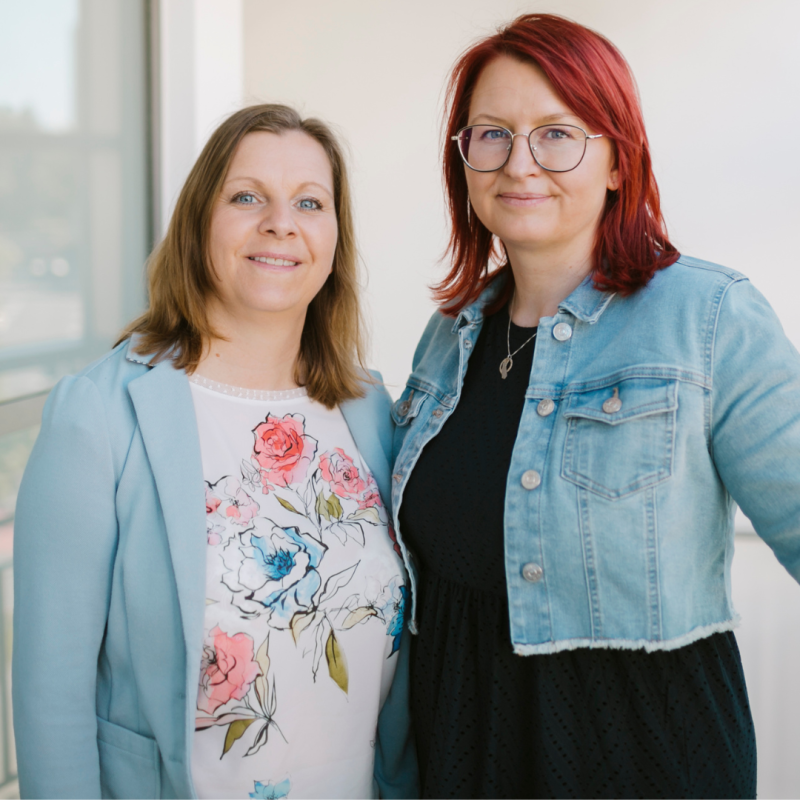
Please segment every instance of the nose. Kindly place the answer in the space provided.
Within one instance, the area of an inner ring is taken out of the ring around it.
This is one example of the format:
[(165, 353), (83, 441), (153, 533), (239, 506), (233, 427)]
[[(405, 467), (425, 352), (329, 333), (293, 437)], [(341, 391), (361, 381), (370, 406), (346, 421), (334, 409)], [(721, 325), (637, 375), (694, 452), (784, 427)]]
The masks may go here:
[(534, 159), (530, 146), (527, 134), (517, 133), (512, 136), (511, 152), (504, 168), (505, 173), (510, 177), (517, 179), (523, 178), (530, 175), (536, 175), (541, 172), (541, 168)]
[(291, 204), (287, 202), (273, 201), (267, 207), (259, 225), (259, 232), (266, 235), (270, 234), (279, 239), (290, 238), (297, 235), (298, 229)]

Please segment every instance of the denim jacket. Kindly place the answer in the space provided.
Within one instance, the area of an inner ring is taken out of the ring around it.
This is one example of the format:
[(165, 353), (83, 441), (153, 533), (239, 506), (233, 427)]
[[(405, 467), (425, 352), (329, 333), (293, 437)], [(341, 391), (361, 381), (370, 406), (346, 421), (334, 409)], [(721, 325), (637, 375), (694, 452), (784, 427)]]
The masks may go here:
[[(731, 600), (731, 564), (734, 544), (733, 517), (737, 502), (789, 573), (800, 580), (800, 359), (766, 300), (741, 273), (685, 256), (656, 274), (647, 286), (628, 297), (597, 291), (588, 277), (559, 307), (557, 315), (540, 319), (532, 370), (507, 479), (505, 505), (505, 562), (513, 651), (524, 656), (580, 647), (671, 649), (736, 626), (738, 619)], [(482, 310), (498, 290), (492, 285), (454, 320), (436, 312), (422, 335), (405, 390), (391, 410), (396, 425), (393, 500), (395, 528), (412, 577), (416, 580), (398, 521), (405, 486), (425, 444), (439, 432), (458, 403), (470, 355), (484, 319)], [(480, 491), (480, 465), (462, 465), (464, 492)], [(416, 608), (412, 607), (412, 632), (416, 625)]]

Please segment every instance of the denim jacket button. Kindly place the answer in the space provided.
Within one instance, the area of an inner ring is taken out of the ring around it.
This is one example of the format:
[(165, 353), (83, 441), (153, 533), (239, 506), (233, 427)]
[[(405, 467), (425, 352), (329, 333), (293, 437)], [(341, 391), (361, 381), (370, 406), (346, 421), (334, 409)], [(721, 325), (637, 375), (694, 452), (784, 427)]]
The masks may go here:
[(554, 411), (555, 405), (553, 400), (549, 398), (545, 398), (538, 403), (537, 410), (538, 415), (543, 417), (550, 415)]
[(543, 570), (541, 566), (535, 563), (531, 562), (524, 565), (522, 569), (522, 575), (525, 580), (531, 583), (535, 583), (541, 580), (543, 576)]
[(602, 406), (603, 412), (610, 414), (616, 413), (622, 409), (622, 402), (619, 397), (619, 389), (615, 387), (613, 396), (605, 400)]
[(529, 470), (524, 472), (521, 479), (521, 483), (524, 488), (528, 490), (532, 490), (538, 487), (541, 483), (541, 475), (535, 470)]
[(433, 415), (436, 419), (441, 417), (443, 413), (441, 409), (438, 408), (433, 411)]
[(468, 350), (472, 348), (472, 341), (468, 339), (467, 338), (464, 342), (464, 348)]
[(562, 342), (570, 339), (573, 332), (572, 327), (566, 323), (557, 323), (553, 329), (553, 337), (557, 340)]
[(392, 476), (394, 480), (394, 481), (399, 484), (402, 480), (402, 476), (400, 473), (396, 473)]

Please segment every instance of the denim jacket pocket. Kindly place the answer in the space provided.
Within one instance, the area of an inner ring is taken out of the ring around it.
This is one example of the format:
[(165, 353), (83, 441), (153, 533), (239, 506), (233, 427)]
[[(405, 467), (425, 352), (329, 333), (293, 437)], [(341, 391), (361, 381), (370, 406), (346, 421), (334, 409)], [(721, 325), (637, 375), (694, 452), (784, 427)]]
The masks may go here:
[(574, 392), (568, 396), (564, 414), (567, 424), (562, 470), (562, 478), (611, 500), (618, 500), (669, 479), (672, 474), (677, 402), (677, 381), (644, 377), (624, 379), (600, 388)]

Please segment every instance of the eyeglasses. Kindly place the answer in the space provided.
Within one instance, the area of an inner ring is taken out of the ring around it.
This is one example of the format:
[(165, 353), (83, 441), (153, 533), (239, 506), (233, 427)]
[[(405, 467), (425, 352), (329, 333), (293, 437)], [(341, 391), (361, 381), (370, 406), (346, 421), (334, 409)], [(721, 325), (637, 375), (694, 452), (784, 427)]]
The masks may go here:
[[(603, 134), (588, 135), (581, 127), (560, 124), (540, 126), (534, 129), (527, 136), (531, 152), (536, 163), (543, 169), (553, 172), (566, 172), (575, 169), (581, 162), (585, 153), (587, 140), (601, 138)], [(464, 127), (450, 139), (457, 142), (462, 161), (471, 169), (480, 172), (489, 172), (501, 169), (509, 159), (514, 138), (525, 134), (512, 132), (505, 127), (481, 124)]]

